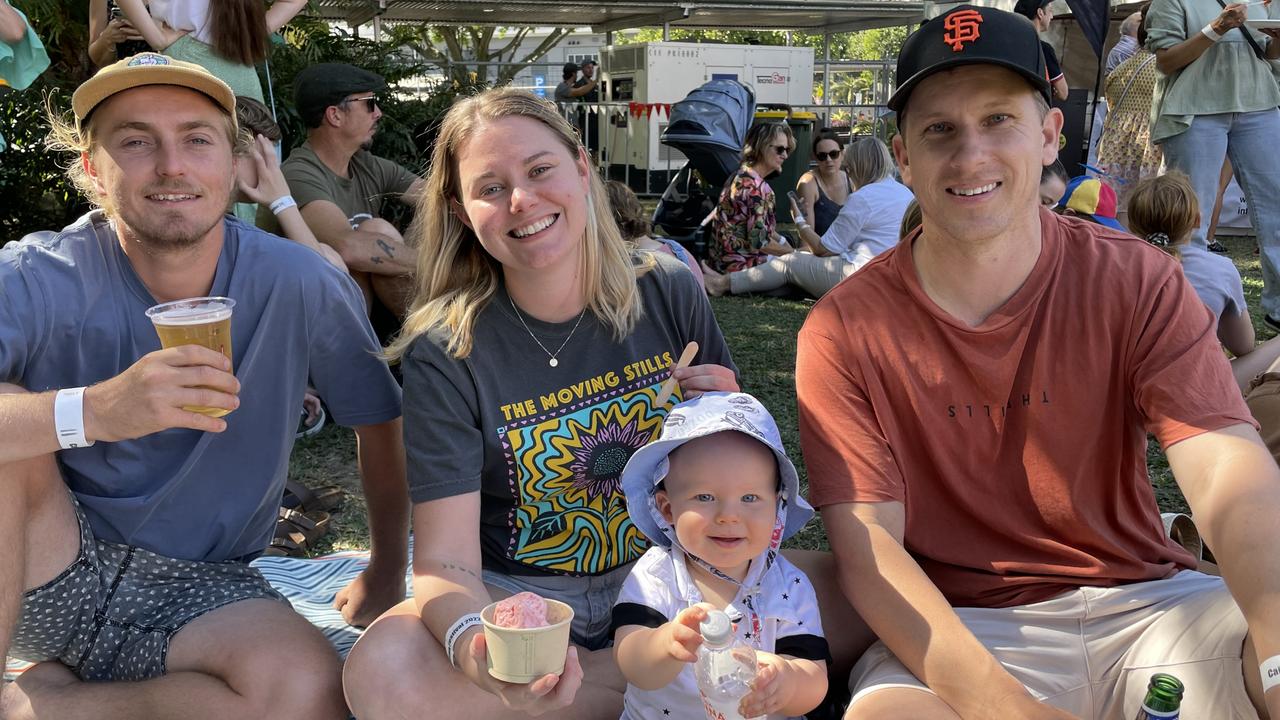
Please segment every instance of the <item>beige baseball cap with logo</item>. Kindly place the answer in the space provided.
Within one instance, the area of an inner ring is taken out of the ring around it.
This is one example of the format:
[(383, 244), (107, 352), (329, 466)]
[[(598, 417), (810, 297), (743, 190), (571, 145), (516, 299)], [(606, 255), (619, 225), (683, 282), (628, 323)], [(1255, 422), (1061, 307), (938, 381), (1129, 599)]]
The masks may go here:
[(103, 68), (76, 89), (72, 98), (72, 107), (78, 126), (103, 101), (117, 93), (137, 87), (151, 85), (173, 85), (188, 88), (205, 94), (234, 117), (236, 104), (234, 92), (228, 85), (199, 65), (178, 60), (156, 53), (147, 52), (125, 58)]

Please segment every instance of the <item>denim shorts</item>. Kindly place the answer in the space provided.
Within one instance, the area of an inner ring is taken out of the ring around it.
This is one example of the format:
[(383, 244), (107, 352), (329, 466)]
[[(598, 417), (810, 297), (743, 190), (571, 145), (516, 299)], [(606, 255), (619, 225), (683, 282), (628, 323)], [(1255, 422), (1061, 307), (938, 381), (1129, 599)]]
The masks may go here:
[(555, 575), (509, 575), (486, 569), (482, 573), (483, 582), (514, 594), (525, 591), (533, 592), (543, 597), (560, 601), (570, 606), (574, 612), (570, 633), (571, 641), (587, 650), (598, 650), (611, 645), (610, 629), (612, 610), (623, 584), (630, 572), (633, 562), (599, 575), (577, 576)]
[(289, 602), (269, 585), (259, 571), (240, 561), (204, 562), (168, 558), (140, 548), (96, 540), (79, 504), (74, 504), (80, 533), (80, 549), (74, 562), (53, 580), (24, 594), (21, 616), (9, 651), (11, 657), (31, 662), (60, 661), (84, 681), (139, 681), (160, 676), (166, 673), (167, 652), (172, 638), (182, 627), (208, 612), (241, 600), (263, 598)]

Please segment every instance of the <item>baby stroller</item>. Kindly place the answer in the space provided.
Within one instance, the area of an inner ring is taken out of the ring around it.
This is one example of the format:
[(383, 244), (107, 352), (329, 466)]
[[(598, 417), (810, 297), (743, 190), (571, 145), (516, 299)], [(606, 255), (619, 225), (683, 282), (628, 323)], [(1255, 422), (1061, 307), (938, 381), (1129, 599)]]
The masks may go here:
[(742, 147), (755, 111), (754, 93), (749, 87), (735, 80), (719, 79), (706, 83), (672, 106), (669, 124), (660, 137), (660, 142), (681, 152), (688, 160), (666, 188), (654, 212), (654, 225), (666, 236), (679, 242), (700, 258), (706, 256), (705, 221), (716, 206), (722, 189), (741, 162)]

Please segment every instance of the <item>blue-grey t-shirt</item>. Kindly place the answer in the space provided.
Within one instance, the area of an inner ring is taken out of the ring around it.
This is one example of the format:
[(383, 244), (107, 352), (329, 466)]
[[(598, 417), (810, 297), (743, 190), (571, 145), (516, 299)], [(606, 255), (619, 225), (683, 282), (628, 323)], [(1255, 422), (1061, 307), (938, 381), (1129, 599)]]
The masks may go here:
[[(400, 416), (400, 391), (378, 353), (379, 345), (368, 324), (360, 292), (351, 279), (308, 248), (258, 230), (229, 217), (211, 293), (236, 300), (232, 323), (233, 369), (241, 383), (240, 406), (226, 417), (229, 429), (219, 434), (176, 428), (137, 439), (57, 452), (59, 464), (99, 539), (138, 546), (170, 557), (211, 561), (234, 559), (261, 552), (269, 541), (275, 523), (308, 376), (337, 422), (346, 425), (377, 424)], [(145, 310), (156, 302), (134, 271), (104, 214), (95, 210), (47, 241), (22, 241), (0, 251), (0, 377), (35, 392), (90, 385), (114, 377), (161, 345)]]
[(1215, 254), (1202, 247), (1189, 243), (1179, 246), (1184, 274), (1198, 295), (1215, 317), (1220, 320), (1227, 310), (1231, 310), (1234, 316), (1248, 311), (1240, 273), (1230, 258)]

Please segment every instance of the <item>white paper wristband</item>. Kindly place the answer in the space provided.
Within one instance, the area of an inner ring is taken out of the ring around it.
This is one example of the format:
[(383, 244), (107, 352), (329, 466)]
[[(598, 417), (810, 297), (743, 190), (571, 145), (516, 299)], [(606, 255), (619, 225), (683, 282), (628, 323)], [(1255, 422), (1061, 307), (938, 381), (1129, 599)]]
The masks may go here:
[(296, 206), (297, 203), (291, 195), (284, 195), (270, 203), (269, 207), (272, 213), (277, 216), (286, 209)]
[(1262, 662), (1260, 668), (1263, 692), (1265, 693), (1275, 686), (1280, 685), (1280, 655), (1276, 655), (1267, 659)]
[(58, 390), (55, 398), (54, 413), (55, 429), (60, 446), (64, 449), (71, 449), (90, 446), (94, 444), (85, 437), (83, 406), (84, 387)]
[(456, 669), (458, 669), (455, 657), (455, 645), (457, 641), (464, 632), (470, 628), (477, 625), (482, 625), (483, 621), (478, 613), (470, 613), (462, 616), (451, 626), (446, 633), (444, 644), (450, 664)]
[(1215, 43), (1222, 39), (1223, 36), (1215, 31), (1211, 23), (1205, 26), (1201, 31), (1202, 34), (1211, 41)]

